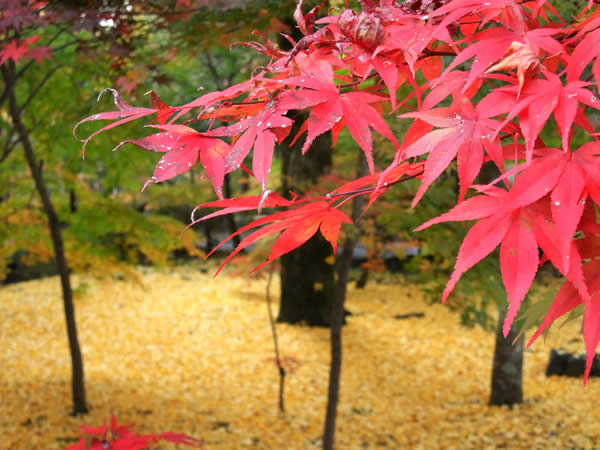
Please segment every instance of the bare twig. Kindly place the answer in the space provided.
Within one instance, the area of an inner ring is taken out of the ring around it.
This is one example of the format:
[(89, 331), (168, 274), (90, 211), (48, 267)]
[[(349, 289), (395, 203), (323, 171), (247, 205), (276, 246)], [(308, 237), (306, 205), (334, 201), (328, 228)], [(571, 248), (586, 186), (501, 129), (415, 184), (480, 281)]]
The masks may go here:
[(7, 159), (10, 154), (15, 147), (18, 142), (18, 140), (13, 140), (13, 136), (15, 131), (13, 127), (9, 132), (3, 149), (1, 154), (0, 155), (0, 163)]
[(283, 413), (285, 413), (284, 396), (284, 386), (286, 373), (285, 369), (282, 365), (279, 352), (278, 339), (274, 316), (272, 309), (270, 294), (270, 288), (273, 276), (273, 267), (269, 272), (266, 288), (266, 295), (267, 305), (273, 340), (275, 357), (275, 361), (278, 368), (280, 378), (279, 389), (279, 410)]
[(207, 51), (202, 53), (203, 58), (207, 68), (208, 68), (211, 73), (213, 78), (213, 82), (214, 82), (218, 90), (223, 90), (224, 88), (223, 84), (221, 81), (222, 78), (219, 73), (209, 52)]
[(56, 71), (63, 66), (57, 65), (46, 73), (44, 77), (32, 91), (29, 96), (25, 101), (19, 108), (19, 114), (22, 114), (28, 105), (38, 93)]

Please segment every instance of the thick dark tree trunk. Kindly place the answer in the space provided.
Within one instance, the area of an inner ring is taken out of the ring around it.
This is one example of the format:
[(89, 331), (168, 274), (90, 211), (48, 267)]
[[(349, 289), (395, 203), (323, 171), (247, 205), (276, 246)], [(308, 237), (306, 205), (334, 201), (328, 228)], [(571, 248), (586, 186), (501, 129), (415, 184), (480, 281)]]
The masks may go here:
[[(332, 246), (318, 233), (318, 237), (311, 239), (300, 248), (281, 257), (281, 286), (280, 307), (277, 321), (293, 323), (303, 322), (312, 326), (329, 326), (335, 288)], [(301, 124), (307, 119), (307, 114), (295, 114), (291, 111), (288, 115), (296, 120), (288, 138), (281, 146), (282, 180), (281, 194), (288, 198), (290, 190), (300, 195), (312, 187), (317, 182), (318, 177), (328, 172), (332, 163), (331, 148), (332, 140), (329, 132), (317, 137), (305, 155), (301, 155), (301, 151), (304, 139), (300, 139), (292, 146), (288, 145), (297, 134)], [(296, 20), (291, 16), (279, 18), (290, 27), (292, 37), (297, 41), (304, 37), (297, 27)], [(290, 49), (290, 43), (281, 36), (277, 42), (282, 49)]]
[(506, 405), (510, 406), (523, 401), (522, 379), (523, 365), (523, 355), (524, 339), (522, 335), (513, 345), (513, 342), (520, 331), (513, 327), (507, 337), (505, 338), (502, 330), (506, 309), (499, 309), (499, 314), (497, 330), (491, 384), (490, 405)]
[(72, 363), (72, 378), (73, 414), (80, 414), (88, 412), (85, 393), (83, 361), (78, 339), (72, 293), (69, 276), (69, 271), (65, 256), (62, 236), (59, 221), (43, 178), (41, 166), (36, 160), (29, 134), (22, 121), (21, 114), (15, 95), (15, 66), (11, 61), (3, 65), (2, 70), (7, 89), (11, 119), (24, 149), (26, 159), (42, 202), (43, 208), (47, 216), (55, 254), (55, 258), (63, 292), (63, 301), (68, 339)]
[(332, 300), (335, 292), (334, 277), (334, 268), (331, 245), (318, 233), (305, 244), (296, 250), (282, 256), (281, 261), (282, 268), (281, 275), (281, 299), (278, 322), (295, 323), (303, 322), (311, 326), (326, 326), (330, 325)]
[[(329, 326), (335, 288), (334, 275), (333, 251), (330, 245), (319, 233), (301, 247), (281, 257), (281, 298), (277, 322), (297, 323), (303, 322), (311, 326)], [(288, 139), (282, 147), (282, 191), (285, 196), (291, 190), (299, 194), (303, 193), (316, 183), (319, 176), (327, 172), (331, 165), (331, 137), (328, 133), (318, 137), (305, 155), (301, 154), (301, 142), (291, 147), (287, 147)], [(295, 136), (305, 117), (303, 116), (297, 119), (290, 136)]]

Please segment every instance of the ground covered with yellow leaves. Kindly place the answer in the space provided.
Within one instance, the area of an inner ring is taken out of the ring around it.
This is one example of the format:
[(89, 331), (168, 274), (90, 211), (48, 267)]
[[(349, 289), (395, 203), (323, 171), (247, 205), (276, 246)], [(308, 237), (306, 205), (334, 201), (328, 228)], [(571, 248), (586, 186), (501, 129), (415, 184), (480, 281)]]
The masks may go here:
[[(278, 324), (281, 352), (288, 367), (285, 396), (287, 410), (284, 416), (277, 411), (278, 373), (273, 362), (273, 347), (265, 300), (265, 280), (250, 281), (221, 275), (216, 279), (189, 268), (173, 272), (144, 270), (140, 283), (74, 277), (82, 292), (76, 300), (76, 311), (84, 358), (90, 414), (82, 418), (70, 417), (70, 365), (58, 279), (52, 278), (0, 288), (0, 449), (60, 449), (76, 441), (81, 424), (101, 425), (114, 413), (120, 422), (136, 424), (136, 430), (143, 433), (180, 432), (202, 439), (207, 449), (310, 449), (319, 447), (325, 409), (329, 355), (329, 330)], [(336, 441), (338, 449), (437, 448), (504, 448), (543, 449), (600, 447), (600, 381), (592, 378), (584, 390), (581, 379), (543, 376), (550, 348), (563, 344), (583, 348), (576, 324), (568, 324), (525, 352), (524, 403), (512, 410), (487, 406), (494, 336), (482, 330), (461, 327), (457, 316), (443, 305), (428, 305), (415, 285), (369, 285), (365, 291), (350, 289), (347, 304), (353, 314), (344, 330), (344, 359)], [(395, 315), (424, 310), (426, 317), (397, 321)]]

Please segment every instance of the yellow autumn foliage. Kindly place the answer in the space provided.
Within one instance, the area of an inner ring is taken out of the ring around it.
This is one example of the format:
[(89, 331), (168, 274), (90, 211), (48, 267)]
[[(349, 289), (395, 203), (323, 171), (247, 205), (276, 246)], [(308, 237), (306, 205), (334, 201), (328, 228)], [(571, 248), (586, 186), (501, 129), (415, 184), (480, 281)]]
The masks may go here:
[[(76, 299), (76, 312), (85, 365), (87, 393), (92, 412), (84, 417), (70, 418), (70, 365), (58, 278), (35, 281), (0, 288), (0, 447), (4, 449), (61, 449), (77, 440), (80, 424), (98, 425), (107, 422), (112, 412), (122, 424), (135, 423), (139, 433), (182, 432), (204, 440), (207, 449), (319, 449), (325, 408), (329, 357), (329, 330), (277, 324), (282, 358), (289, 371), (285, 389), (286, 414), (278, 413), (278, 373), (273, 361), (273, 350), (265, 298), (265, 281), (206, 274), (187, 268), (169, 272), (145, 269), (139, 272), (141, 283), (74, 276), (74, 287), (85, 285), (87, 294)], [(457, 316), (442, 304), (428, 305), (418, 287), (407, 283), (400, 285), (370, 285), (363, 291), (350, 288), (347, 305), (353, 314), (343, 332), (344, 358), (336, 442), (339, 449), (468, 449), (498, 448), (527, 449), (593, 448), (600, 445), (600, 411), (597, 407), (600, 382), (592, 378), (584, 390), (582, 380), (543, 376), (550, 347), (583, 348), (577, 322), (570, 323), (525, 352), (524, 383), (525, 402), (512, 410), (487, 406), (494, 336), (481, 330), (461, 327)], [(394, 315), (424, 311), (424, 319), (395, 320)], [(160, 449), (176, 448), (161, 444)]]

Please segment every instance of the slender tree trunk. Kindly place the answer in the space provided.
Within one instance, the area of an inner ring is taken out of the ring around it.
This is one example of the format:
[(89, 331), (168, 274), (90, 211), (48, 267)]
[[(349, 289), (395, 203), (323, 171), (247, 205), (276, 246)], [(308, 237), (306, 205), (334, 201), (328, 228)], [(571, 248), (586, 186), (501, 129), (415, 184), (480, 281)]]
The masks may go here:
[[(224, 190), (225, 198), (232, 198), (232, 192), (231, 185), (230, 174), (226, 174), (224, 178)], [(234, 218), (233, 214), (228, 214), (225, 216), (229, 229), (229, 233), (233, 234), (237, 232), (238, 228)], [(237, 235), (232, 238), (234, 248), (238, 247), (241, 241), (239, 235)]]
[[(522, 381), (523, 357), (523, 335), (518, 341), (513, 344), (519, 332), (513, 327), (506, 339), (503, 334), (503, 324), (507, 309), (503, 306), (498, 306), (498, 319), (491, 382), (491, 386), (490, 405), (506, 405), (511, 406), (516, 403), (521, 403), (523, 398)], [(477, 180), (482, 184), (488, 184), (497, 177), (500, 173), (497, 168), (492, 162), (488, 162), (483, 166)]]
[(83, 361), (78, 339), (72, 293), (69, 276), (69, 271), (65, 256), (60, 224), (45, 183), (41, 169), (41, 164), (37, 163), (29, 135), (21, 119), (21, 113), (15, 95), (15, 65), (10, 61), (1, 68), (2, 70), (8, 95), (10, 113), (12, 121), (24, 149), (26, 159), (34, 180), (36, 188), (40, 196), (47, 218), (55, 253), (55, 258), (61, 282), (68, 340), (72, 363), (72, 378), (73, 414), (80, 414), (88, 412), (85, 393)]
[[(355, 229), (350, 231), (348, 236), (345, 240), (342, 251), (337, 260), (337, 281), (331, 313), (331, 329), (330, 336), (331, 356), (326, 414), (323, 438), (323, 450), (334, 450), (335, 430), (341, 373), (342, 357), (342, 328), (344, 317), (344, 307), (346, 296), (348, 280), (352, 262), (353, 249), (361, 230), (355, 225)], [(364, 204), (364, 197), (358, 196), (352, 201), (352, 219), (355, 224), (359, 221)], [(357, 178), (364, 176), (368, 169), (366, 160), (359, 150)]]
[(344, 317), (344, 308), (349, 271), (351, 264), (354, 241), (352, 238), (347, 238), (344, 243), (338, 262), (338, 276), (331, 313), (330, 349), (331, 355), (326, 413), (325, 423), (323, 437), (323, 450), (334, 450), (335, 431), (337, 414), (337, 407), (339, 400), (339, 391), (341, 374), (342, 358), (342, 328)]
[(356, 288), (359, 289), (363, 289), (365, 288), (368, 281), (369, 272), (368, 269), (367, 269), (363, 267), (361, 270), (360, 276), (356, 283)]
[(70, 208), (70, 212), (75, 214), (78, 210), (78, 200), (76, 192), (73, 188), (69, 190)]
[(507, 405), (512, 407), (513, 404), (522, 403), (523, 399), (522, 379), (524, 338), (522, 336), (512, 345), (519, 332), (513, 327), (507, 337), (505, 338), (502, 331), (504, 318), (506, 314), (506, 308), (499, 308), (499, 314), (494, 355), (491, 385), (490, 405)]

